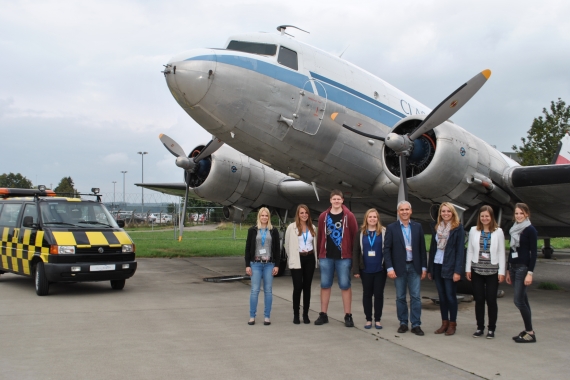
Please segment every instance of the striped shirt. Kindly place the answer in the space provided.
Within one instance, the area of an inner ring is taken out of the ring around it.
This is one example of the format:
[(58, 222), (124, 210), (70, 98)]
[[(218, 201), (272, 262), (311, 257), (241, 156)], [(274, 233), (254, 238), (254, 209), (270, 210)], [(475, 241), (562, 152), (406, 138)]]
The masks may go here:
[(493, 275), (498, 273), (499, 265), (491, 263), (490, 254), (490, 250), (491, 240), (490, 231), (488, 234), (481, 230), (481, 234), (479, 244), (479, 257), (477, 263), (472, 262), (472, 270), (476, 273), (480, 275)]

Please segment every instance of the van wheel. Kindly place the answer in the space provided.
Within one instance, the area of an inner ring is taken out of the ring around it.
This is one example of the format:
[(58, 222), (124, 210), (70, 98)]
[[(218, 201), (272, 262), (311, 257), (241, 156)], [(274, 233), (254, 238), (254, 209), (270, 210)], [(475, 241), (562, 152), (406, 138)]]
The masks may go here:
[(35, 288), (37, 296), (43, 296), (48, 295), (49, 291), (49, 283), (45, 274), (44, 266), (44, 262), (38, 262), (35, 267)]
[(113, 290), (121, 290), (124, 288), (126, 280), (122, 279), (124, 280), (110, 280), (111, 286)]

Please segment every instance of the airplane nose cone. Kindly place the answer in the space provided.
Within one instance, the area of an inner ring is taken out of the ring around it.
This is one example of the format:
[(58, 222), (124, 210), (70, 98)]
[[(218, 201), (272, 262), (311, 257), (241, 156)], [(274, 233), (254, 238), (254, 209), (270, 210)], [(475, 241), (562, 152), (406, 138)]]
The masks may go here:
[(211, 51), (201, 51), (191, 52), (184, 55), (182, 59), (173, 59), (169, 64), (170, 72), (165, 75), (168, 87), (175, 98), (183, 108), (195, 106), (202, 100), (208, 91), (212, 82), (216, 68), (216, 63), (215, 54)]

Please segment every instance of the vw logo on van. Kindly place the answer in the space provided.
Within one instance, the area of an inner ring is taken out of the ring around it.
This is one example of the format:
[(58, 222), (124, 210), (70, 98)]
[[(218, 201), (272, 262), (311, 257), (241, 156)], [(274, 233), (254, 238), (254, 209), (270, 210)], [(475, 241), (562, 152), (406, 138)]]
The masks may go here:
[(104, 251), (104, 250), (101, 246), (98, 250), (98, 251), (101, 255)]

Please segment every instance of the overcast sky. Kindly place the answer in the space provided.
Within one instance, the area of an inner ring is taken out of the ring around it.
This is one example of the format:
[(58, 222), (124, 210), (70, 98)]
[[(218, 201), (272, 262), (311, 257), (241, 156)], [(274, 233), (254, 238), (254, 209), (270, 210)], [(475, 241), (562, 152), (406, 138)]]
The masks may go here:
[(570, 103), (570, 3), (566, 1), (447, 1), (306, 1), (182, 0), (14, 1), (2, 1), (0, 16), (0, 173), (19, 172), (35, 183), (56, 186), (63, 176), (71, 176), (82, 193), (95, 186), (112, 195), (115, 180), (117, 193), (122, 192), (122, 171), (126, 170), (126, 193), (141, 193), (133, 184), (141, 181), (141, 158), (137, 151), (147, 151), (144, 161), (144, 182), (182, 182), (182, 173), (158, 139), (159, 133), (167, 133), (188, 150), (211, 137), (179, 107), (169, 92), (162, 73), (163, 66), (174, 54), (197, 47), (222, 47), (231, 34), (260, 31), (275, 32), (278, 25), (291, 23), (311, 33), (294, 33), (297, 38), (329, 52), (339, 54), (348, 47), (343, 58), (377, 75), (432, 108), (460, 85), (486, 67), (492, 70), (491, 78), (479, 93), (452, 118), (456, 123), (504, 151), (519, 143), (536, 117), (558, 97)]

